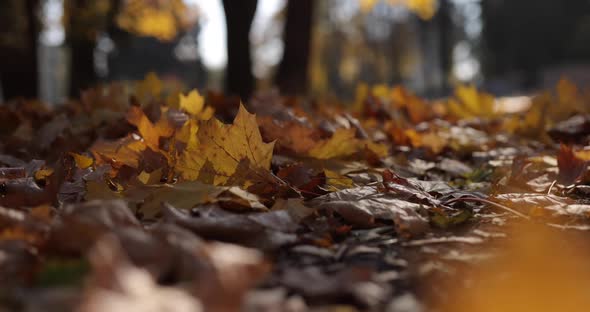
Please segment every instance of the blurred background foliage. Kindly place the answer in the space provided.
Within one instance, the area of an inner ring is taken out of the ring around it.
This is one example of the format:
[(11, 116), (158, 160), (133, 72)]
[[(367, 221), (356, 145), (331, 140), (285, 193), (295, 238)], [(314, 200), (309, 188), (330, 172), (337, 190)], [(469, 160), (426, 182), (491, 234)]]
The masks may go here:
[(0, 75), (3, 99), (20, 96), (41, 98), (52, 103), (59, 103), (94, 84), (118, 80), (138, 80), (153, 71), (169, 83), (189, 88), (194, 87), (223, 91), (246, 98), (256, 91), (277, 88), (284, 94), (307, 94), (353, 99), (358, 83), (393, 85), (403, 84), (424, 97), (447, 96), (457, 82), (473, 83), (495, 93), (504, 95), (532, 91), (552, 85), (562, 76), (567, 76), (577, 83), (590, 83), (590, 2), (583, 0), (323, 0), (5, 0), (0, 3)]

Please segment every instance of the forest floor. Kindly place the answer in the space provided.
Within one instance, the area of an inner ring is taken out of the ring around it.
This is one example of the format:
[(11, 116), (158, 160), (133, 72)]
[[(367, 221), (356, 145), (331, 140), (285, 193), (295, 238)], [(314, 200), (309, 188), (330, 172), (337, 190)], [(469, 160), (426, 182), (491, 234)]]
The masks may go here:
[(451, 98), (434, 101), (424, 100), (399, 87), (359, 86), (353, 104), (282, 97), (272, 92), (256, 95), (247, 104), (221, 94), (182, 93), (149, 74), (143, 82), (98, 87), (82, 92), (81, 97), (53, 109), (35, 100), (15, 100), (0, 106), (0, 311), (525, 311), (578, 311), (589, 305), (590, 269), (587, 264), (590, 209), (587, 163), (590, 159), (590, 95), (564, 79), (553, 89), (529, 97), (497, 98), (468, 86), (459, 86)]

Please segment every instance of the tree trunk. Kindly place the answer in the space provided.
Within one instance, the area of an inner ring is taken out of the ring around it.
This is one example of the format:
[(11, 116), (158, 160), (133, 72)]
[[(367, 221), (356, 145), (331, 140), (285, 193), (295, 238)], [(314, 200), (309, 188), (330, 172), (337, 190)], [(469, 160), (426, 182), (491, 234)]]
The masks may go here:
[(448, 92), (450, 90), (449, 79), (452, 68), (452, 50), (453, 26), (451, 18), (451, 9), (449, 0), (441, 0), (439, 6), (438, 14), (436, 18), (438, 22), (439, 30), (439, 43), (441, 66), (443, 76), (442, 83), (443, 81), (442, 90), (443, 94)]
[(252, 72), (252, 63), (250, 49), (249, 35), (258, 0), (223, 0), (223, 4), (226, 16), (227, 34), (227, 42), (228, 60), (226, 74), (226, 93), (233, 95), (238, 95), (243, 99), (248, 99), (251, 95), (253, 91), (255, 82)]
[[(11, 18), (24, 18), (18, 15), (20, 11), (25, 13), (26, 29), (13, 29), (12, 25), (8, 25), (8, 28), (2, 31), (15, 32), (8, 34), (10, 36), (22, 36), (23, 40), (17, 40), (18, 46), (0, 44), (0, 78), (2, 82), (2, 89), (4, 98), (7, 99), (20, 96), (30, 98), (37, 97), (38, 93), (38, 84), (39, 78), (38, 71), (37, 48), (37, 43), (39, 31), (39, 22), (37, 16), (38, 0), (27, 0), (22, 2), (18, 1), (5, 2), (0, 7), (2, 10), (7, 9), (6, 14), (18, 14)], [(24, 5), (24, 10), (19, 10), (18, 5)]]
[(93, 1), (89, 0), (65, 0), (65, 10), (67, 10), (68, 22), (66, 26), (66, 41), (70, 49), (70, 72), (69, 95), (72, 97), (78, 97), (80, 91), (92, 87), (98, 80), (98, 76), (95, 70), (94, 63), (94, 52), (96, 45), (96, 36), (99, 31), (106, 31), (109, 26), (107, 19), (114, 19), (116, 12), (120, 1), (109, 1), (110, 9), (106, 16), (102, 15), (93, 16), (91, 20), (82, 18), (85, 11), (91, 10), (95, 10)]
[(287, 14), (284, 33), (284, 54), (277, 73), (276, 82), (281, 92), (285, 94), (304, 94), (307, 92), (308, 70), (310, 50), (312, 25), (314, 6), (315, 2), (312, 0), (289, 0), (287, 6)]

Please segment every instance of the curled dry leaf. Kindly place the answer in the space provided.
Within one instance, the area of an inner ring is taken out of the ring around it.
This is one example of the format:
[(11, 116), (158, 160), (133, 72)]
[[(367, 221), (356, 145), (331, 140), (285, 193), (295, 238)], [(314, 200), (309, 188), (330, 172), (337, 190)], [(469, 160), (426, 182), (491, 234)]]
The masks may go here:
[(359, 187), (344, 190), (319, 197), (310, 201), (310, 206), (320, 209), (324, 209), (333, 210), (338, 213), (348, 222), (352, 224), (365, 227), (375, 225), (375, 220), (386, 220), (393, 221), (399, 233), (405, 235), (419, 235), (428, 229), (428, 220), (419, 212), (426, 208), (420, 204), (410, 202), (404, 199), (400, 199), (398, 195), (390, 193), (385, 193), (379, 192), (375, 187)]

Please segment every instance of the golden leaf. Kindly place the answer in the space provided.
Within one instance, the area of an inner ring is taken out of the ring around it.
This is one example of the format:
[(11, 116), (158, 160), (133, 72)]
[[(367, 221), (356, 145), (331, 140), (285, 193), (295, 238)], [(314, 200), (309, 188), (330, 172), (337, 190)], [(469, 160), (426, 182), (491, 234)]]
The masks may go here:
[(371, 141), (367, 141), (365, 144), (367, 149), (373, 153), (380, 158), (385, 157), (389, 154), (389, 148), (387, 145), (380, 143), (376, 143)]
[(162, 88), (162, 83), (154, 72), (149, 72), (145, 77), (143, 81), (137, 82), (135, 89), (136, 94), (141, 104), (144, 105), (151, 100), (157, 98), (161, 95), (163, 87)]
[(406, 4), (409, 9), (415, 13), (421, 18), (425, 20), (431, 19), (435, 15), (437, 6), (437, 0), (406, 0)]
[(326, 177), (326, 189), (329, 191), (337, 191), (353, 187), (354, 185), (352, 179), (338, 173), (338, 172), (326, 169), (324, 173)]
[(133, 105), (129, 110), (127, 116), (128, 122), (137, 127), (140, 134), (148, 147), (155, 151), (159, 150), (159, 141), (160, 137), (168, 137), (173, 134), (174, 130), (166, 118), (162, 118), (155, 124), (153, 124), (140, 108)]
[(83, 155), (71, 152), (69, 153), (73, 158), (75, 162), (77, 167), (81, 169), (86, 169), (90, 167), (93, 164), (94, 160), (90, 157)]
[[(387, 2), (391, 5), (401, 5), (407, 7), (411, 11), (418, 15), (422, 19), (426, 20), (430, 19), (435, 15), (437, 8), (437, 0), (390, 0)], [(380, 1), (374, 0), (359, 0), (360, 8), (362, 12), (366, 13), (372, 10)]]
[(137, 177), (140, 182), (147, 185), (152, 184), (154, 184), (159, 183), (162, 177), (162, 168), (158, 168), (158, 169), (151, 172), (142, 171)]
[(337, 129), (331, 138), (321, 142), (309, 151), (309, 156), (319, 159), (329, 159), (349, 156), (357, 152), (360, 147), (359, 140), (355, 138), (356, 130), (351, 128), (352, 129)]
[(410, 120), (415, 124), (422, 122), (430, 118), (432, 109), (424, 100), (413, 94), (404, 88), (399, 86), (394, 88), (391, 92), (391, 97), (395, 105), (399, 108), (404, 108), (407, 112)]
[(190, 115), (199, 119), (206, 120), (210, 119), (213, 115), (214, 111), (211, 107), (205, 107), (204, 99), (197, 90), (192, 90), (189, 94), (185, 96), (182, 94), (179, 95), (179, 108), (185, 111)]
[(199, 128), (199, 125), (196, 119), (190, 119), (176, 132), (175, 136), (176, 140), (187, 144), (187, 146), (198, 146), (198, 143), (196, 135)]
[(104, 163), (110, 164), (115, 168), (120, 168), (123, 164), (133, 168), (137, 168), (139, 165), (139, 159), (141, 152), (146, 149), (146, 145), (144, 142), (134, 139), (131, 135), (114, 142), (106, 141), (98, 141), (90, 148), (91, 152), (96, 160), (97, 165)]
[(241, 162), (247, 160), (250, 168), (269, 170), (271, 161), (274, 143), (263, 143), (255, 115), (249, 113), (241, 104), (239, 111), (232, 125), (227, 125), (214, 118), (202, 123), (197, 132), (197, 140), (187, 145), (187, 149), (181, 156), (176, 169), (184, 179), (191, 180), (197, 179), (206, 162), (210, 163), (209, 167), (213, 169), (214, 177), (213, 181), (215, 185), (224, 184), (233, 175)]
[(52, 175), (54, 173), (54, 169), (48, 168), (42, 168), (44, 169), (37, 170), (34, 174), (35, 181), (36, 180), (44, 180), (48, 177)]
[(486, 117), (486, 118), (493, 117), (496, 115), (494, 108), (494, 97), (488, 93), (480, 92), (473, 86), (469, 86), (459, 85), (455, 90), (455, 98), (449, 100), (448, 105), (449, 112), (453, 115), (459, 118)]

